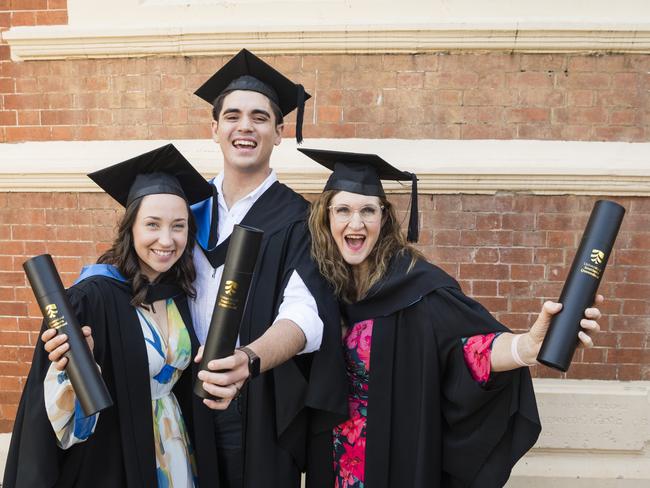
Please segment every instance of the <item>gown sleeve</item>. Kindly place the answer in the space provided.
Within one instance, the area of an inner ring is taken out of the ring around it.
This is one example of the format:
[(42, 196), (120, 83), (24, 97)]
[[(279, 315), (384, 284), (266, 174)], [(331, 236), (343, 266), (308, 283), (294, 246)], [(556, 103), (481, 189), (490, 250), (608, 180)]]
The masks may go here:
[(443, 486), (455, 487), (468, 486), (502, 486), (507, 480), (512, 468), (519, 458), (533, 446), (541, 430), (530, 373), (526, 368), (492, 374), (489, 382), (483, 385), (476, 381), (467, 365), (462, 338), (508, 331), (482, 305), (466, 296), (458, 288), (444, 288), (431, 295), (430, 310), (437, 324), (436, 337), (442, 369), (441, 376), (441, 406), (443, 421)]
[(99, 413), (86, 417), (76, 396), (69, 378), (64, 371), (59, 371), (50, 363), (43, 385), (45, 408), (49, 419), (57, 439), (57, 445), (62, 449), (67, 449), (88, 439), (95, 429), (99, 417)]
[[(71, 450), (62, 450), (49, 418), (45, 403), (45, 395), (46, 379), (51, 363), (40, 339), (35, 347), (31, 366), (21, 398), (15, 421), (5, 467), (3, 486), (23, 488), (54, 486), (61, 475), (60, 462)], [(100, 366), (104, 348), (101, 332), (96, 323), (92, 321), (91, 311), (86, 293), (80, 284), (67, 290), (66, 294), (81, 324), (93, 325), (93, 335), (96, 340), (94, 354)], [(46, 327), (44, 322), (41, 331)]]

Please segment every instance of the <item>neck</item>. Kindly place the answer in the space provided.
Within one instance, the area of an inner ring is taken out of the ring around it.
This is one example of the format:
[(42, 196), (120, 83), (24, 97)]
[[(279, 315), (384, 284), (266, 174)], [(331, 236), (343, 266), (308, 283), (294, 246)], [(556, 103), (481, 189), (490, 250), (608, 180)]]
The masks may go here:
[(225, 169), (222, 187), (223, 197), (229, 209), (241, 199), (260, 186), (269, 175), (271, 171), (270, 167), (266, 167), (252, 173)]
[(352, 266), (353, 277), (355, 285), (356, 299), (359, 300), (362, 298), (361, 294), (365, 294), (366, 290), (365, 290), (369, 276), (369, 270), (367, 261), (364, 261), (358, 265)]

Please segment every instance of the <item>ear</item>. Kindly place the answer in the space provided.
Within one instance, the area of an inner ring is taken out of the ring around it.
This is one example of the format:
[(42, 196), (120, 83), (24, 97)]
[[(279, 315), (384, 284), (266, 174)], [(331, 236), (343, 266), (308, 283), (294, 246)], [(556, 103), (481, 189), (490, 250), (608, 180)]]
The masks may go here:
[(278, 124), (275, 128), (276, 136), (274, 141), (274, 145), (277, 146), (281, 143), (283, 131), (284, 129), (284, 124)]
[(215, 142), (219, 143), (217, 132), (218, 132), (218, 122), (214, 120), (213, 120), (211, 124), (211, 130), (212, 138)]

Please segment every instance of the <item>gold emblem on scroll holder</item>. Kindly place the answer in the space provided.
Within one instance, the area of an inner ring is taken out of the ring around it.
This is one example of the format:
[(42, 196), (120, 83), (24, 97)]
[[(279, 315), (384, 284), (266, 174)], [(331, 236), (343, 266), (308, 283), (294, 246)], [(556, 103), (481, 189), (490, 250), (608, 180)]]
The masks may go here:
[(236, 294), (238, 286), (237, 282), (232, 280), (228, 280), (225, 282), (224, 293), (227, 295), (232, 295)]
[(604, 261), (605, 257), (605, 253), (604, 252), (597, 249), (593, 249), (591, 253), (591, 261), (595, 264), (600, 264)]
[(51, 328), (57, 329), (67, 325), (67, 323), (64, 317), (59, 316), (58, 308), (56, 304), (49, 304), (45, 306), (45, 314), (48, 321), (48, 327)]

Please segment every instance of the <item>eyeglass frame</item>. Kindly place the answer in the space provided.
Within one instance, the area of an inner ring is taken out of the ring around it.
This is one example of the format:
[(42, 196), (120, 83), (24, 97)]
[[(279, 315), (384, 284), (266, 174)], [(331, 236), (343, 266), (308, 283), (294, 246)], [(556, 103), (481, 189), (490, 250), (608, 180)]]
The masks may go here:
[[(361, 221), (365, 224), (370, 224), (375, 223), (381, 219), (385, 205), (379, 205), (377, 206), (373, 204), (362, 205), (361, 209), (354, 209), (348, 205), (343, 204), (339, 205), (330, 205), (326, 208), (330, 211), (336, 208), (345, 207), (353, 211), (348, 220), (341, 221), (334, 213), (334, 219), (339, 223), (343, 224), (347, 224), (351, 222), (355, 214), (358, 214)], [(379, 218), (376, 220), (372, 220), (368, 221), (363, 218), (361, 214), (361, 210), (366, 207), (374, 207), (379, 209)]]

